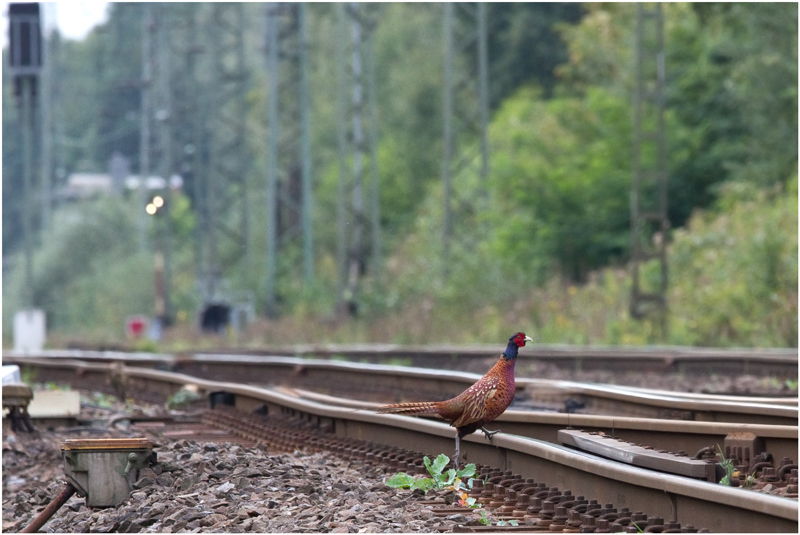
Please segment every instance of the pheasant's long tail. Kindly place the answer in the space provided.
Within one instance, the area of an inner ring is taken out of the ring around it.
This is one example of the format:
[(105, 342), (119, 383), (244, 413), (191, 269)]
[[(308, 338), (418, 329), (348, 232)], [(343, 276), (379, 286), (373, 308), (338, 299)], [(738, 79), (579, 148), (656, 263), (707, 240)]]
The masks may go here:
[(413, 415), (424, 414), (440, 414), (439, 402), (415, 402), (413, 403), (405, 403), (388, 405), (376, 409), (378, 413), (401, 414)]

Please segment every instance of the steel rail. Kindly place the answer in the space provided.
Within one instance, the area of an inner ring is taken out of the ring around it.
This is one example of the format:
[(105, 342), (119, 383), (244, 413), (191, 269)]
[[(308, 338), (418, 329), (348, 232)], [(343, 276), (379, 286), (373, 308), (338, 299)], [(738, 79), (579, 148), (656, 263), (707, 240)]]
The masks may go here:
[[(558, 409), (563, 408), (568, 401), (582, 403), (584, 412), (596, 414), (620, 415), (728, 422), (795, 425), (798, 418), (797, 398), (769, 398), (726, 396), (696, 396), (688, 394), (568, 381), (517, 378), (517, 389), (522, 398)], [(390, 389), (404, 397), (393, 401), (401, 401), (407, 398), (407, 393), (421, 392), (443, 399), (456, 395), (479, 379), (480, 375), (465, 372), (432, 370), (421, 368), (290, 358), (208, 354), (181, 359), (178, 368), (191, 373), (217, 377), (221, 373), (238, 380), (254, 377), (249, 369), (243, 377), (235, 377), (237, 371), (232, 365), (257, 366), (261, 369), (269, 369), (271, 374), (278, 368), (284, 367), (291, 375), (293, 380), (312, 380), (311, 374), (317, 374), (330, 384), (332, 373), (337, 373), (341, 390), (353, 391), (346, 383), (352, 382), (380, 381), (379, 392), (385, 396)]]
[[(571, 370), (649, 371), (669, 373), (715, 373), (723, 375), (737, 375), (750, 373), (760, 375), (774, 374), (791, 379), (798, 379), (798, 348), (700, 348), (677, 346), (618, 347), (612, 346), (578, 346), (537, 344), (527, 346), (519, 358), (522, 363), (540, 362)], [(456, 346), (448, 345), (352, 344), (301, 344), (289, 346), (273, 346), (260, 349), (242, 348), (231, 348), (212, 350), (190, 350), (188, 354), (216, 353), (262, 355), (288, 355), (302, 357), (349, 357), (379, 363), (392, 359), (408, 359), (416, 366), (440, 368), (451, 368), (472, 359), (484, 359), (497, 353), (497, 345), (479, 345)]]
[[(793, 459), (797, 456), (798, 438), (798, 426), (785, 426), (666, 420), (640, 418), (584, 415), (507, 410), (489, 427), (500, 428), (503, 432), (558, 444), (558, 431), (571, 427), (618, 437), (623, 440), (647, 445), (674, 452), (683, 451), (691, 456), (708, 447), (724, 446), (727, 436), (746, 433), (759, 437), (765, 449), (778, 459), (785, 457)], [(377, 408), (380, 404), (325, 395), (301, 389), (280, 388), (276, 389), (290, 396), (330, 405), (369, 410)]]
[[(554, 344), (528, 344), (521, 358), (558, 358), (563, 359), (578, 358), (601, 359), (610, 358), (624, 360), (637, 359), (685, 361), (700, 359), (725, 360), (737, 359), (744, 360), (762, 360), (778, 363), (798, 361), (798, 348), (779, 348), (761, 349), (739, 348), (701, 348), (677, 346), (577, 346)], [(277, 346), (256, 350), (244, 348), (232, 348), (213, 352), (262, 354), (266, 352), (273, 353), (303, 355), (358, 355), (367, 356), (377, 354), (382, 355), (439, 354), (459, 356), (468, 356), (475, 355), (483, 357), (497, 353), (497, 346), (480, 344), (464, 345), (344, 344), (299, 344), (288, 346)]]
[[(113, 362), (161, 368), (197, 376), (260, 384), (281, 384), (317, 390), (322, 393), (349, 397), (352, 392), (358, 392), (370, 401), (392, 402), (445, 399), (456, 395), (479, 379), (479, 375), (465, 372), (335, 361), (251, 355), (201, 354), (177, 356), (139, 353), (61, 351), (45, 351), (37, 355), (53, 359), (78, 359), (90, 362)], [(511, 408), (529, 407), (564, 412), (566, 407), (579, 407), (580, 413), (699, 421), (780, 425), (796, 425), (798, 420), (797, 398), (761, 398), (730, 396), (708, 396), (567, 381), (517, 378), (517, 404)], [(8, 362), (23, 363), (31, 357), (8, 352), (4, 356)]]
[(624, 386), (623, 388), (632, 392), (661, 393), (674, 397), (688, 399), (716, 401), (734, 401), (738, 400), (745, 401), (750, 401), (756, 403), (764, 403), (772, 405), (798, 406), (798, 397), (754, 397), (714, 394), (694, 393), (671, 391), (661, 391), (636, 387)]
[[(606, 460), (596, 456), (539, 440), (504, 433), (494, 437), (491, 442), (481, 435), (471, 435), (461, 442), (467, 461), (496, 467), (589, 496), (594, 496), (634, 510), (640, 510), (682, 523), (706, 527), (722, 532), (798, 532), (798, 502), (790, 499), (744, 491), (709, 483), (651, 471)], [(113, 364), (94, 364), (69, 360), (31, 359), (29, 363), (62, 380), (70, 379), (96, 385), (119, 384), (129, 392), (144, 392), (163, 400), (188, 384), (207, 394), (225, 392), (238, 410), (249, 412), (260, 410), (272, 414), (290, 414), (341, 436), (405, 448), (431, 455), (450, 451), (453, 446), (454, 429), (440, 422), (327, 405), (259, 387), (228, 382), (213, 381), (177, 373)]]

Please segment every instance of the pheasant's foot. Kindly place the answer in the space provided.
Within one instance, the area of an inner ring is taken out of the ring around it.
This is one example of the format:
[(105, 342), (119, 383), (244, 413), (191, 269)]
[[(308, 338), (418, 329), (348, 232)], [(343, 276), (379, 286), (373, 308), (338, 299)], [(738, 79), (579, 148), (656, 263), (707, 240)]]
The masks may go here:
[(485, 427), (481, 427), (481, 431), (484, 432), (485, 435), (488, 440), (491, 441), (493, 436), (494, 435), (500, 432), (500, 430), (488, 431)]

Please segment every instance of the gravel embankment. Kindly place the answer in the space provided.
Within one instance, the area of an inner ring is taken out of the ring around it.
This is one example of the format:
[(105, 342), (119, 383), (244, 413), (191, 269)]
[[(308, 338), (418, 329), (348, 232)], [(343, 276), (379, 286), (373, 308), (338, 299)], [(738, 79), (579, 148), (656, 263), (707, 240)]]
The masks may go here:
[[(115, 508), (93, 509), (86, 507), (84, 498), (73, 495), (40, 531), (77, 533), (96, 532), (419, 532), (443, 531), (472, 518), (456, 517), (437, 517), (416, 495), (387, 487), (383, 482), (387, 476), (383, 469), (341, 459), (329, 453), (304, 454), (300, 452), (272, 454), (259, 444), (251, 448), (228, 444), (202, 443), (184, 440), (161, 440), (155, 449), (161, 469), (160, 474), (148, 469), (142, 471), (130, 498)], [(6, 434), (3, 438), (3, 532), (17, 532), (27, 526), (64, 487), (64, 479), (60, 449), (61, 441), (68, 438), (112, 438), (128, 435), (123, 431), (66, 433), (41, 431), (31, 434)], [(425, 499), (434, 498), (433, 491)]]

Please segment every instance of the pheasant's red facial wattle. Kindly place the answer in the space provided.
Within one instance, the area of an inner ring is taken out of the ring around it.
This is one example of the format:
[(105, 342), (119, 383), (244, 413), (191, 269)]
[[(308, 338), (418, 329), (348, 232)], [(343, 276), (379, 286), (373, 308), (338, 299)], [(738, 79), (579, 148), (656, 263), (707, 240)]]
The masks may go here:
[(525, 333), (519, 332), (513, 337), (514, 341), (518, 347), (522, 347), (526, 345), (526, 342), (531, 340), (530, 338), (525, 335)]

